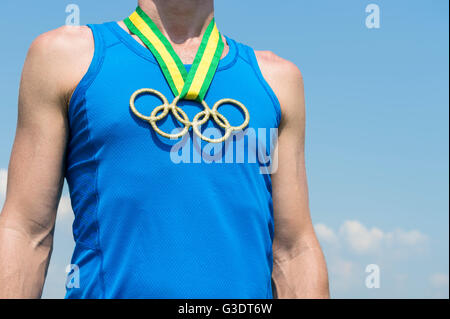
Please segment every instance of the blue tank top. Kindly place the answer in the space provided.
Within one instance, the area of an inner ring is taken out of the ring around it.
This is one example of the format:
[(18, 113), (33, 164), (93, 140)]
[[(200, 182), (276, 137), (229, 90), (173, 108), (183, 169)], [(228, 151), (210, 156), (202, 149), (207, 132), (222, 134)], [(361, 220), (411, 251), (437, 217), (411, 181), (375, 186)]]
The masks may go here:
[[(73, 228), (75, 247), (71, 262), (76, 268), (79, 284), (67, 289), (65, 298), (272, 298), (271, 276), (272, 272), (273, 206), (270, 174), (263, 174), (260, 144), (273, 146), (269, 130), (278, 128), (280, 120), (280, 109), (278, 100), (260, 72), (254, 52), (251, 48), (226, 37), (230, 51), (221, 61), (205, 100), (211, 106), (221, 98), (232, 98), (241, 101), (249, 110), (251, 117), (245, 136), (235, 136), (230, 143), (210, 144), (198, 140), (191, 134), (180, 141), (169, 140), (155, 133), (149, 124), (135, 117), (128, 106), (131, 94), (141, 88), (152, 88), (162, 92), (171, 102), (173, 95), (155, 59), (150, 51), (137, 42), (115, 22), (97, 25), (90, 25), (95, 40), (95, 52), (90, 67), (73, 94), (69, 107), (70, 134), (66, 159), (66, 175), (75, 217)], [(149, 114), (153, 108), (161, 104), (154, 96), (141, 96), (136, 103), (141, 113)], [(242, 113), (227, 104), (219, 110), (234, 126), (243, 122)], [(183, 101), (181, 105), (191, 118), (201, 110), (195, 102)], [(179, 125), (172, 117), (158, 123), (167, 133)], [(237, 151), (242, 145), (244, 153)]]

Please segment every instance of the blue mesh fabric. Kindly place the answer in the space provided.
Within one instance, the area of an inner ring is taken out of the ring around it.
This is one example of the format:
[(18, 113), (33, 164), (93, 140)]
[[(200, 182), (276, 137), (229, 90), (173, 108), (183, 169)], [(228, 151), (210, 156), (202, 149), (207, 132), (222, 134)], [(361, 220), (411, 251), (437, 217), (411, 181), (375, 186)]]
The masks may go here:
[[(72, 99), (69, 112), (70, 134), (66, 176), (69, 184), (75, 216), (73, 231), (77, 244), (71, 262), (80, 266), (81, 281), (80, 288), (67, 290), (66, 298), (272, 298), (271, 286), (273, 219), (270, 175), (261, 175), (259, 163), (243, 162), (225, 163), (225, 155), (216, 159), (223, 160), (210, 163), (192, 163), (202, 149), (209, 147), (188, 136), (190, 163), (175, 163), (171, 158), (170, 149), (179, 141), (170, 141), (154, 133), (149, 124), (137, 119), (129, 110), (129, 98), (135, 90), (146, 87), (160, 90), (170, 101), (173, 96), (153, 56), (114, 22), (100, 25), (91, 25), (94, 35), (96, 50), (90, 69), (77, 88)], [(219, 98), (234, 98), (244, 103), (251, 114), (250, 128), (278, 128), (280, 114), (278, 102), (260, 73), (253, 50), (227, 37), (230, 51), (220, 64), (205, 100), (212, 106)], [(136, 103), (142, 113), (149, 113), (158, 102), (154, 97), (142, 96)], [(235, 125), (243, 121), (242, 114), (225, 105), (220, 111)], [(199, 110), (194, 102), (182, 102), (191, 119)], [(175, 127), (173, 119), (168, 119), (160, 126), (168, 132)]]

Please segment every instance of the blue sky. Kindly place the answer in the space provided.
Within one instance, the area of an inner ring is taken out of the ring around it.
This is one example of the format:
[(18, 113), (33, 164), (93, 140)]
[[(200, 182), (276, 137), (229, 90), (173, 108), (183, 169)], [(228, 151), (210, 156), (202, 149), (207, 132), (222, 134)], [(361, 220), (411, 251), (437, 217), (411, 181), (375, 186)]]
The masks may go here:
[[(216, 16), (219, 27), (224, 34), (260, 50), (270, 50), (298, 65), (304, 76), (307, 106), (307, 141), (306, 150), (312, 217), (328, 262), (332, 295), (338, 298), (413, 298), (448, 297), (449, 252), (449, 209), (448, 120), (449, 116), (448, 73), (448, 0), (415, 1), (369, 1), (361, 0), (339, 1), (328, 0), (308, 1), (229, 0), (216, 2)], [(0, 26), (2, 42), (0, 53), (0, 179), (0, 205), (4, 196), (5, 173), (14, 136), (17, 113), (17, 95), (21, 69), (30, 43), (39, 34), (64, 24), (66, 19), (65, 6), (73, 2), (81, 8), (81, 24), (118, 20), (128, 15), (135, 7), (135, 1), (55, 1), (8, 1), (0, 3)], [(64, 295), (65, 267), (69, 262), (73, 242), (70, 231), (72, 215), (66, 194), (62, 201), (56, 229), (55, 247), (44, 296), (58, 298)], [(367, 4), (378, 4), (381, 10), (381, 28), (369, 30), (365, 24)], [(380, 266), (381, 284), (379, 289), (368, 289), (365, 285), (365, 269), (370, 263)], [(16, 19), (20, 12), (20, 24)]]

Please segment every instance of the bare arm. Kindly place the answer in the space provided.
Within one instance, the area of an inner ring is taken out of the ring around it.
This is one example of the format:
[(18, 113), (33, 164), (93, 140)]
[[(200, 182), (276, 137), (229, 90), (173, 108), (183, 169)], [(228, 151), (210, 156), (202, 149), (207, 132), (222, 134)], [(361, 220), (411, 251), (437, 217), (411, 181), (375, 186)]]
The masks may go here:
[(314, 231), (309, 210), (307, 182), (304, 155), (305, 127), (305, 107), (302, 75), (295, 65), (269, 52), (258, 52), (257, 57), (263, 74), (275, 92), (280, 102), (282, 111), (282, 121), (279, 129), (278, 148), (278, 171), (272, 175), (274, 208), (275, 230), (273, 249), (274, 254), (273, 275), (277, 298), (328, 298), (329, 294), (326, 264), (319, 244)]
[[(77, 80), (81, 78), (85, 68), (80, 62), (88, 59), (90, 54), (86, 38), (80, 37), (83, 33), (87, 37), (86, 31), (61, 28), (43, 35), (36, 39), (30, 49), (24, 66), (20, 90), (17, 131), (9, 166), (7, 196), (0, 218), (0, 298), (40, 298), (53, 245), (53, 232), (58, 204), (64, 179), (64, 156), (68, 132), (68, 127), (66, 113), (68, 100)], [(78, 45), (87, 52), (81, 53), (73, 49)]]

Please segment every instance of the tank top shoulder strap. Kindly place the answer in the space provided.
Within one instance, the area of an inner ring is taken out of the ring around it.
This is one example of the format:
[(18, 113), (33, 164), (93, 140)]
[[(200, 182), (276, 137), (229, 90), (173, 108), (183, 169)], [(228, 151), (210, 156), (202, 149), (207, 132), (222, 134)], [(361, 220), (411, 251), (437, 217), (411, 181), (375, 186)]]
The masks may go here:
[(114, 22), (107, 22), (109, 23), (97, 24), (89, 24), (87, 25), (91, 30), (93, 36), (94, 46), (94, 54), (87, 72), (79, 83), (74, 92), (70, 101), (70, 105), (75, 104), (80, 101), (84, 94), (90, 86), (100, 71), (103, 64), (103, 62), (107, 49), (121, 41), (113, 34), (107, 24), (116, 23)]
[(106, 49), (116, 44), (120, 43), (120, 39), (113, 33), (111, 29), (112, 29), (111, 25), (118, 23), (116, 22), (105, 22), (107, 23), (97, 24), (93, 24), (87, 25), (92, 29), (96, 31), (102, 38), (103, 43)]
[(245, 44), (233, 40), (237, 46), (240, 58), (247, 62), (253, 70), (258, 80), (271, 100), (276, 111), (278, 125), (280, 124), (281, 118), (281, 108), (279, 100), (275, 93), (263, 75), (256, 56), (255, 51), (253, 48)]
[(95, 68), (96, 67), (100, 67), (107, 49), (121, 42), (120, 41), (111, 30), (108, 25), (117, 22), (108, 22), (101, 24), (90, 24), (86, 25), (91, 29), (93, 35), (95, 47), (95, 51), (91, 66)]
[(89, 27), (92, 33), (94, 45), (94, 50), (93, 57), (89, 66), (88, 70), (83, 77), (75, 89), (70, 100), (69, 107), (69, 115), (71, 114), (76, 105), (78, 105), (83, 102), (84, 95), (94, 81), (97, 75), (101, 70), (107, 48), (111, 47), (114, 43), (118, 42), (116, 37), (112, 33), (107, 26), (107, 22), (103, 24), (88, 24), (87, 27)]

